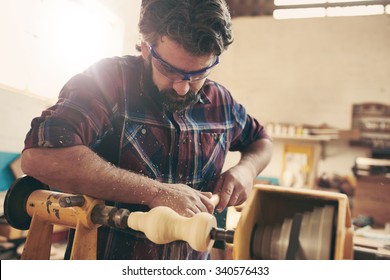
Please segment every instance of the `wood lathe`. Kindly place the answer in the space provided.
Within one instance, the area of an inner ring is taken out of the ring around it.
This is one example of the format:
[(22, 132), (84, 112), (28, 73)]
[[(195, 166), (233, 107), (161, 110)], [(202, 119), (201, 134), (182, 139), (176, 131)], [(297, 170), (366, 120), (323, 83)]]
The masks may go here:
[[(215, 217), (208, 213), (200, 213), (188, 218), (179, 215), (171, 209), (163, 206), (154, 208), (147, 212), (135, 212), (106, 205), (103, 201), (83, 195), (75, 195), (56, 192), (32, 177), (25, 176), (16, 180), (7, 193), (4, 205), (5, 217), (11, 226), (21, 230), (29, 230), (21, 259), (49, 259), (54, 224), (76, 229), (72, 250), (71, 259), (96, 259), (97, 230), (101, 225), (124, 229), (129, 229), (135, 233), (143, 235), (154, 243), (165, 244), (177, 240), (186, 241), (196, 251), (210, 251), (216, 240), (233, 244), (233, 259), (335, 259), (352, 258), (352, 240), (350, 229), (351, 225), (347, 197), (340, 194), (299, 191), (278, 187), (256, 185), (241, 214), (236, 230), (218, 229)], [(215, 206), (218, 202), (218, 197), (213, 197)]]
[(5, 217), (11, 226), (21, 230), (29, 230), (21, 259), (49, 259), (53, 229), (54, 224), (76, 229), (72, 250), (71, 259), (96, 259), (97, 230), (98, 226), (108, 226), (123, 229), (129, 229), (142, 232), (148, 239), (157, 244), (165, 244), (177, 240), (187, 241), (191, 247), (198, 251), (210, 251), (216, 239), (233, 243), (233, 232), (217, 228), (217, 223), (215, 217), (208, 213), (200, 213), (190, 218), (180, 216), (170, 208), (164, 206), (156, 207), (147, 212), (131, 212), (126, 209), (121, 209), (111, 206), (105, 205), (104, 201), (92, 198), (85, 195), (77, 195), (62, 193), (50, 190), (47, 186), (32, 177), (25, 176), (16, 180), (7, 192), (4, 204)]

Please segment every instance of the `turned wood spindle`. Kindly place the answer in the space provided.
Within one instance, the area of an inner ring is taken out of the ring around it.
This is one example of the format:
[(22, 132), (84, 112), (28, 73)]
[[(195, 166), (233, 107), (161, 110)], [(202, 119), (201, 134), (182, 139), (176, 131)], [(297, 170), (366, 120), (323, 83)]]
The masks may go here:
[(193, 249), (197, 251), (210, 251), (215, 241), (210, 238), (210, 231), (217, 226), (215, 217), (211, 214), (205, 212), (199, 213), (190, 218), (181, 216), (169, 207), (163, 206), (152, 208), (149, 212), (131, 212), (128, 218), (128, 226), (133, 229), (144, 233), (148, 239), (157, 244), (164, 244), (179, 240), (187, 241)]

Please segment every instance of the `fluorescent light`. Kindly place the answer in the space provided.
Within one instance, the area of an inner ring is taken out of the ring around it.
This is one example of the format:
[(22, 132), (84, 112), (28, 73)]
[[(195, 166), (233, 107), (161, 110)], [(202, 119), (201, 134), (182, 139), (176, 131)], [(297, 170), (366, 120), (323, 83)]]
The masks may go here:
[(375, 1), (377, 0), (274, 0), (274, 4), (277, 6), (282, 6), (301, 5), (319, 4), (332, 3), (347, 3), (352, 2), (363, 1), (368, 2)]
[(313, 4), (323, 4), (327, 2), (326, 0), (275, 0), (274, 3), (277, 6), (281, 6), (296, 5)]
[(342, 16), (354, 16), (373, 15), (384, 14), (384, 6), (382, 5), (370, 5), (366, 6), (359, 6), (337, 7), (331, 7), (327, 8), (326, 12), (327, 16), (331, 17)]
[[(343, 3), (354, 2), (358, 2), (359, 0), (329, 0), (326, 2), (331, 3)], [(368, 2), (373, 1), (377, 1), (375, 0), (360, 0), (361, 1)]]
[[(275, 9), (273, 15), (275, 19), (287, 19), (310, 18), (315, 18), (329, 16), (329, 17), (346, 16), (362, 16), (371, 15), (390, 14), (390, 5), (386, 5), (386, 7), (383, 5), (355, 5), (339, 7), (334, 5), (338, 3), (356, 2), (356, 0), (330, 0), (326, 1), (322, 0), (275, 0), (275, 5), (287, 6), (290, 5), (303, 5), (318, 4), (333, 3), (332, 7), (327, 7), (327, 9), (325, 4), (324, 7), (306, 8)], [(365, 0), (368, 2), (375, 1), (373, 0)]]
[(285, 19), (304, 18), (308, 18), (325, 17), (326, 15), (326, 9), (324, 8), (299, 8), (295, 9), (275, 9), (273, 13), (273, 17), (276, 19)]

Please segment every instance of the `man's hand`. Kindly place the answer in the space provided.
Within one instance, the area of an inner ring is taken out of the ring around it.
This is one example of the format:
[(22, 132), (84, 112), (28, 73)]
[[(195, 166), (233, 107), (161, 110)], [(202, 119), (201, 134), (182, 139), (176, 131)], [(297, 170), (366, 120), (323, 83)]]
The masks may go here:
[(182, 184), (167, 184), (163, 183), (160, 187), (158, 193), (154, 197), (149, 205), (150, 209), (159, 206), (167, 206), (171, 208), (179, 214), (183, 216), (190, 217), (198, 213), (203, 212), (213, 213), (214, 207), (210, 199), (212, 196), (212, 192), (201, 192), (197, 190), (193, 189), (186, 185)]
[(220, 201), (217, 207), (217, 211), (221, 212), (228, 206), (232, 206), (239, 205), (245, 202), (253, 186), (254, 179), (267, 165), (271, 159), (272, 151), (272, 142), (268, 139), (260, 139), (250, 144), (245, 150), (241, 151), (241, 158), (238, 164), (221, 174), (217, 181), (216, 185), (214, 189), (214, 193), (220, 193)]
[(219, 178), (216, 185), (214, 192), (220, 194), (220, 200), (217, 206), (217, 211), (222, 212), (224, 208), (228, 206), (232, 206), (239, 205), (246, 201), (251, 190), (253, 186), (253, 182), (254, 178), (245, 168), (240, 168), (239, 166), (235, 166), (222, 174)]

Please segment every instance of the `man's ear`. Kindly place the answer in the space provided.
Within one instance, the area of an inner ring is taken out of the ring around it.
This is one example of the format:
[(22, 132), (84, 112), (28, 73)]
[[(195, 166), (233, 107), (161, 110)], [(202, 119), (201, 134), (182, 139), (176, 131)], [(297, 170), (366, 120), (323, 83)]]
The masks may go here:
[(141, 53), (145, 61), (146, 60), (147, 62), (149, 55), (150, 52), (148, 44), (144, 41), (142, 41), (141, 44)]

